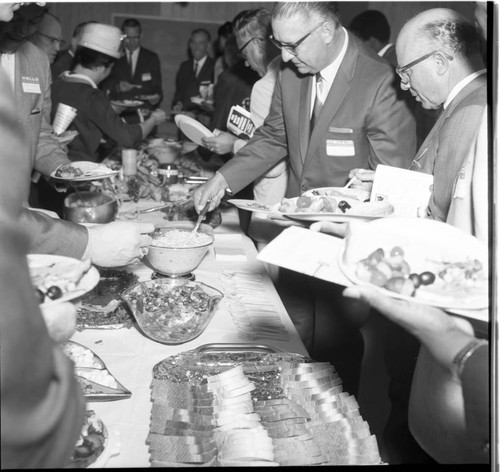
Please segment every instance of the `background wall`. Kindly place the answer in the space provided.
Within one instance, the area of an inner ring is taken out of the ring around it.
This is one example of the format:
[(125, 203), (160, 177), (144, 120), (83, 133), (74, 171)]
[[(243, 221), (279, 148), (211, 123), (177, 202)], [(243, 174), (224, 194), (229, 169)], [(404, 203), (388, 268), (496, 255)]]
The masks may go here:
[[(120, 25), (124, 16), (134, 16), (145, 22), (142, 44), (158, 53), (162, 60), (164, 99), (161, 107), (168, 111), (174, 91), (175, 74), (180, 63), (186, 59), (187, 39), (194, 25), (204, 24), (215, 36), (217, 28), (225, 22), (233, 19), (236, 14), (245, 9), (263, 7), (272, 8), (274, 2), (175, 2), (171, 1), (157, 2), (98, 2), (48, 2), (49, 10), (62, 20), (64, 38), (69, 42), (74, 27), (82, 21), (93, 20), (100, 22)], [(383, 12), (391, 25), (391, 40), (394, 42), (401, 27), (407, 20), (419, 12), (430, 8), (447, 7), (458, 11), (473, 19), (474, 2), (448, 2), (444, 1), (400, 2), (379, 1), (375, 2), (339, 2), (339, 4), (342, 21), (346, 26), (359, 13), (367, 9), (375, 9)]]

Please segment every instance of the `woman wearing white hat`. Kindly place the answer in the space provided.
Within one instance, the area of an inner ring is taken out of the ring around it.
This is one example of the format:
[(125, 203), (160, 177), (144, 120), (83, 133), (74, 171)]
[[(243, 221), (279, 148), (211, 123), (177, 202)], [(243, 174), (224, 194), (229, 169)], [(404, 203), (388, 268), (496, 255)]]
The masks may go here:
[(64, 103), (77, 109), (77, 114), (70, 127), (80, 133), (68, 146), (68, 156), (72, 161), (86, 160), (97, 161), (96, 151), (104, 134), (121, 145), (128, 147), (136, 147), (159, 124), (166, 120), (166, 113), (162, 110), (155, 110), (144, 123), (134, 124), (125, 124), (113, 109), (109, 100), (103, 91), (99, 90), (98, 86), (110, 73), (114, 63), (121, 56), (121, 31), (114, 26), (97, 23), (93, 23), (86, 26), (78, 45), (73, 63), (72, 71), (65, 72), (52, 86), (52, 120), (59, 103)]

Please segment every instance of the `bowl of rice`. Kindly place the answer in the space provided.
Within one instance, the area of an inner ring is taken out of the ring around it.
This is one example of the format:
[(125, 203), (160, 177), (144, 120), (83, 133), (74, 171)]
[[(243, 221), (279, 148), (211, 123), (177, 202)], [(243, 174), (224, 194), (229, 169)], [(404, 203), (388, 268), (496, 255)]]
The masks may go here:
[(166, 223), (161, 227), (157, 228), (152, 236), (153, 241), (148, 250), (147, 259), (151, 266), (159, 273), (169, 276), (183, 276), (189, 274), (198, 267), (208, 251), (214, 240), (213, 230), (211, 226), (205, 224), (201, 224), (197, 232), (193, 234), (195, 223), (190, 221), (174, 221)]

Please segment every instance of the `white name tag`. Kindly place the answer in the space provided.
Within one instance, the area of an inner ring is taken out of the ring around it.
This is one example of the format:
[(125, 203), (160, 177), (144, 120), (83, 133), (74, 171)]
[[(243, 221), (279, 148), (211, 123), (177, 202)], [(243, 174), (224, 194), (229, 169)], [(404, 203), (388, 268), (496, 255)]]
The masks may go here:
[(26, 93), (30, 93), (41, 94), (41, 90), (40, 86), (39, 79), (38, 77), (22, 77), (22, 87), (24, 92)]
[(151, 81), (152, 79), (152, 77), (150, 73), (143, 73), (142, 75), (142, 79), (140, 79), (144, 82), (145, 81)]
[(347, 157), (355, 155), (354, 141), (350, 140), (340, 140), (326, 139), (326, 154), (329, 156), (334, 156)]

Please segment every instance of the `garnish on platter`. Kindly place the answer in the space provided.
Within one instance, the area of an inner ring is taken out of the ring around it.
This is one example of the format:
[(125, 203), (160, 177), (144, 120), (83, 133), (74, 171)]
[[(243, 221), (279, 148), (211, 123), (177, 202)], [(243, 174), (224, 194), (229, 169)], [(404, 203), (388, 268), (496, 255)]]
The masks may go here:
[(30, 274), (37, 298), (40, 304), (46, 304), (71, 300), (83, 295), (94, 287), (99, 279), (99, 274), (96, 269), (92, 266), (90, 259), (84, 261), (68, 257), (42, 254), (30, 254), (27, 257)]
[(59, 168), (52, 172), (50, 176), (55, 179), (67, 181), (87, 181), (96, 180), (113, 177), (119, 172), (114, 170), (103, 164), (87, 161), (76, 161), (71, 163), (60, 166)]
[(131, 392), (124, 387), (109, 371), (103, 361), (90, 349), (78, 343), (69, 341), (62, 345), (63, 352), (75, 363), (75, 375), (83, 391), (85, 398), (89, 401), (110, 401), (131, 397)]
[(378, 220), (368, 223), (350, 223), (344, 242), (345, 249), (341, 253), (338, 263), (343, 273), (355, 284), (369, 284), (377, 287), (389, 295), (399, 298), (416, 301), (447, 309), (460, 310), (469, 310), (482, 309), (488, 307), (488, 248), (478, 239), (448, 224), (427, 219), (411, 218), (393, 218), (385, 220)]
[(82, 297), (81, 304), (77, 312), (77, 329), (106, 329), (129, 328), (133, 325), (133, 318), (126, 304), (121, 297), (121, 293), (128, 288), (137, 283), (138, 277), (129, 271), (116, 269), (101, 269), (99, 282), (93, 289)]

